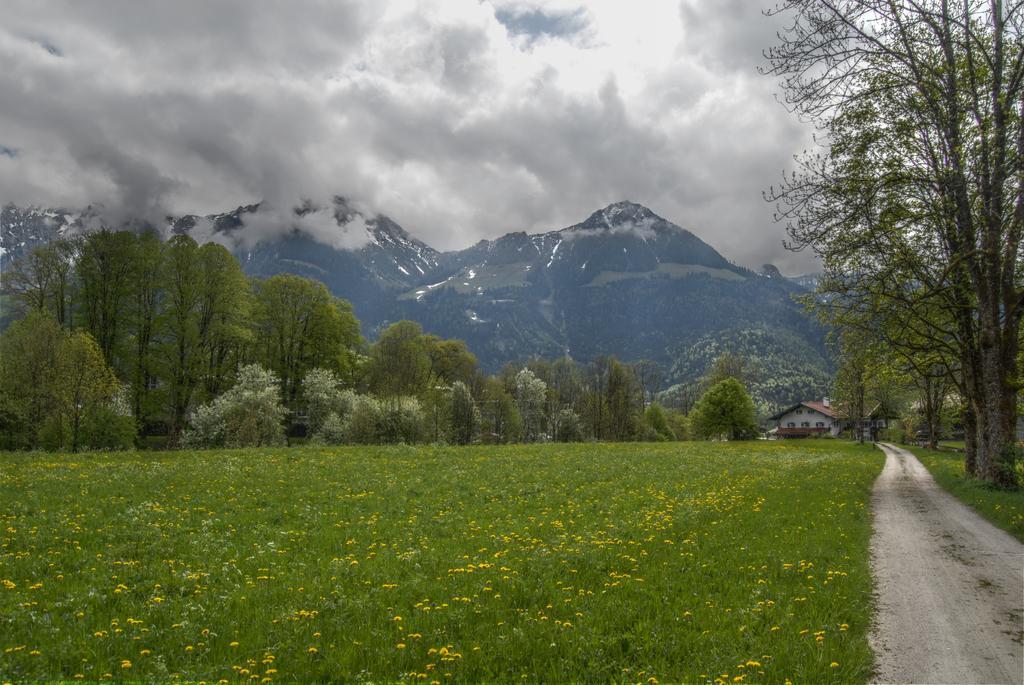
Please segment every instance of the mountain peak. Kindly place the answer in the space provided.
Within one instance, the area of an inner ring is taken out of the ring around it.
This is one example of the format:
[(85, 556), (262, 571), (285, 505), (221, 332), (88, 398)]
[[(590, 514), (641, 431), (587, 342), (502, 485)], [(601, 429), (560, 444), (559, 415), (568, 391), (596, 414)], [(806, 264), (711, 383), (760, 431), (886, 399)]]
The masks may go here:
[(611, 228), (627, 224), (637, 224), (643, 222), (647, 222), (663, 220), (648, 208), (630, 201), (619, 201), (593, 213), (588, 219), (580, 225), (584, 228)]

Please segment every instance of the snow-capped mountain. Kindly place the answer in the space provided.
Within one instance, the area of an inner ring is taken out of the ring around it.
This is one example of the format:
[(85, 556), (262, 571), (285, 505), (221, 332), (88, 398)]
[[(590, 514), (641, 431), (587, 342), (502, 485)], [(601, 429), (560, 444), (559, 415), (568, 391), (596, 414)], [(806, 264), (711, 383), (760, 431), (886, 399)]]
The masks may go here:
[[(212, 239), (223, 243), (242, 257), (246, 264), (268, 266), (267, 260), (289, 260), (306, 263), (304, 250), (315, 250), (322, 257), (323, 248), (327, 247), (355, 258), (367, 275), (384, 284), (400, 287), (418, 282), (437, 266), (440, 253), (408, 234), (404, 229), (389, 218), (381, 215), (366, 217), (341, 197), (335, 197), (330, 207), (318, 207), (309, 203), (282, 213), (268, 210), (260, 204), (244, 206), (224, 214), (201, 217), (190, 215), (171, 221), (172, 233), (188, 233), (201, 242)], [(315, 271), (324, 271), (315, 259), (307, 264)], [(265, 234), (273, 235), (271, 240), (260, 238)]]
[(0, 208), (0, 271), (10, 264), (26, 255), (35, 247), (82, 230), (88, 222), (92, 212), (71, 212), (66, 210), (31, 207), (22, 209), (10, 204)]
[[(799, 350), (805, 361), (819, 369), (829, 366), (819, 327), (801, 311), (791, 296), (803, 290), (786, 279), (755, 273), (732, 263), (692, 233), (632, 202), (618, 202), (593, 213), (585, 221), (566, 228), (537, 234), (513, 233), (442, 256), (434, 279), (400, 294), (392, 319), (408, 318), (424, 322), (433, 333), (465, 339), (488, 368), (535, 354), (550, 357), (566, 353), (581, 360), (608, 353), (627, 359), (651, 358), (669, 366), (699, 341), (727, 333), (732, 340), (791, 341), (793, 335), (809, 342)], [(762, 332), (756, 336), (736, 334), (752, 328)]]
[(732, 264), (711, 247), (688, 231), (658, 216), (645, 207), (631, 202), (618, 202), (594, 213), (583, 222), (566, 228), (541, 234), (511, 233), (492, 241), (482, 241), (465, 250), (443, 255), (440, 271), (451, 270), (450, 283), (436, 285), (429, 292), (439, 292), (439, 288), (450, 287), (464, 291), (469, 288), (476, 292), (518, 284), (522, 286), (542, 275), (563, 285), (598, 285), (640, 278), (681, 278), (688, 275), (705, 274), (715, 278), (736, 280), (751, 276), (750, 272)]
[[(217, 241), (235, 252), (249, 275), (264, 277), (285, 271), (322, 280), (335, 295), (350, 300), (367, 336), (373, 338), (385, 326), (400, 319), (418, 320), (429, 333), (465, 340), (487, 370), (535, 355), (551, 358), (565, 353), (583, 361), (608, 353), (627, 360), (651, 358), (670, 368), (677, 360), (699, 358), (694, 349), (711, 339), (753, 341), (776, 357), (793, 356), (793, 368), (812, 368), (804, 377), (822, 379), (829, 364), (821, 330), (791, 297), (805, 289), (770, 268), (759, 274), (735, 265), (695, 235), (638, 204), (618, 201), (570, 227), (534, 234), (515, 232), (455, 252), (441, 253), (418, 240), (386, 216), (365, 216), (340, 197), (324, 208), (307, 203), (281, 212), (257, 203), (217, 215), (173, 217), (157, 230), (168, 236), (185, 232), (200, 242)], [(96, 227), (95, 214), (5, 208), (0, 233), (1, 260), (11, 260), (40, 242)], [(137, 222), (135, 230), (153, 227)]]

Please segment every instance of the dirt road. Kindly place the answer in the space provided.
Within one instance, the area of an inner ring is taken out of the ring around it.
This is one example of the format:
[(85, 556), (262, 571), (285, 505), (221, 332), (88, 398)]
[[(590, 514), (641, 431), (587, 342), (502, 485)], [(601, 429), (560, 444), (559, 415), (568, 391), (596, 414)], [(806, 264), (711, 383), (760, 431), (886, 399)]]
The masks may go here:
[(887, 456), (885, 467), (875, 484), (873, 493), (874, 529), (871, 545), (871, 562), (877, 586), (878, 615), (870, 640), (877, 657), (875, 681), (881, 683), (1024, 683), (1024, 546), (1008, 534), (997, 529), (939, 487), (919, 460), (908, 452), (890, 445), (881, 445)]

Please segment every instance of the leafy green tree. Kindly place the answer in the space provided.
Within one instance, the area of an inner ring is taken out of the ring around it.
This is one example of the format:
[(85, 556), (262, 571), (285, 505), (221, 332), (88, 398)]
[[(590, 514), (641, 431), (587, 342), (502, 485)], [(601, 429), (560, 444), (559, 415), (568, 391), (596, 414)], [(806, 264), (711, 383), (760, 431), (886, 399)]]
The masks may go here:
[(253, 338), (250, 324), (252, 313), (252, 296), (248, 280), (234, 256), (220, 244), (208, 243), (199, 247), (197, 254), (199, 286), (197, 320), (198, 343), (202, 352), (202, 363), (198, 371), (204, 398), (214, 397), (223, 391), (233, 377), (245, 350)]
[(865, 334), (852, 330), (847, 330), (840, 333), (840, 362), (833, 395), (852, 423), (852, 438), (862, 443), (872, 434), (867, 424), (875, 411), (887, 417), (898, 415), (896, 394), (910, 382), (905, 373), (899, 366), (896, 360), (886, 347)]
[(54, 409), (54, 391), (59, 379), (58, 357), (64, 335), (57, 321), (49, 314), (36, 310), (29, 313), (26, 317), (16, 321), (0, 336), (0, 416), (4, 446), (13, 449), (27, 448), (34, 449), (40, 446), (40, 431), (48, 417)]
[(783, 99), (796, 114), (817, 124), (827, 147), (798, 159), (799, 170), (769, 194), (787, 225), (793, 248), (810, 248), (823, 257), (827, 277), (816, 300), (839, 325), (872, 328), (878, 317), (896, 322), (887, 345), (916, 347), (926, 339), (933, 350), (948, 349), (956, 359), (968, 409), (965, 415), (966, 471), (996, 486), (1017, 487), (1015, 433), (1017, 396), (1020, 390), (1017, 361), (1021, 319), (1024, 314), (1024, 262), (1019, 251), (1024, 230), (1024, 110), (1023, 14), (1019, 3), (926, 1), (894, 3), (888, 0), (784, 0), (773, 12), (789, 15), (777, 45), (769, 51), (770, 72), (781, 79)]
[(434, 383), (438, 383), (448, 386), (456, 382), (470, 383), (477, 368), (477, 358), (469, 351), (464, 341), (451, 339), (446, 340), (440, 339), (435, 336), (425, 336), (425, 343), (430, 363), (430, 375)]
[(99, 413), (114, 397), (120, 388), (115, 374), (104, 358), (101, 349), (91, 335), (85, 332), (75, 332), (65, 336), (58, 347), (56, 376), (57, 382), (54, 388), (55, 409), (52, 418), (67, 437), (65, 444), (71, 451), (76, 452), (83, 446), (83, 424), (89, 416)]
[(321, 282), (288, 274), (279, 274), (256, 284), (255, 347), (257, 358), (280, 379), (282, 394), (287, 406), (296, 407), (303, 377), (311, 368), (322, 367), (343, 375), (350, 371), (360, 343), (359, 325), (348, 303), (333, 297)]
[(725, 438), (730, 440), (745, 439), (756, 436), (757, 426), (754, 404), (741, 383), (732, 377), (714, 384), (705, 392), (697, 403), (691, 415), (692, 428), (695, 434), (703, 438)]
[(609, 363), (605, 391), (605, 405), (607, 409), (607, 438), (616, 441), (623, 441), (635, 439), (639, 428), (639, 417), (642, 405), (641, 390), (634, 376), (623, 364), (612, 358)]
[(664, 372), (660, 364), (652, 360), (641, 360), (632, 364), (633, 371), (640, 388), (642, 408), (645, 410), (649, 402), (654, 402), (655, 398), (660, 391), (664, 378)]
[(481, 396), (481, 436), (483, 441), (489, 443), (503, 444), (516, 442), (521, 439), (523, 428), (523, 422), (515, 401), (511, 394), (507, 392), (502, 382), (496, 378), (491, 377), (484, 381)]
[(185, 444), (200, 447), (251, 447), (279, 445), (285, 443), (284, 422), (287, 411), (281, 402), (279, 382), (273, 373), (255, 364), (249, 364), (239, 370), (237, 383), (228, 390), (208, 403), (198, 407), (191, 418), (191, 427), (184, 435)]
[(34, 248), (25, 258), (14, 263), (0, 276), (0, 291), (9, 297), (15, 308), (22, 315), (35, 311), (50, 313), (62, 327), (71, 328), (75, 287), (73, 267), (76, 257), (75, 244), (67, 240), (59, 239), (50, 243)]
[(551, 363), (547, 382), (553, 399), (557, 406), (571, 408), (578, 416), (584, 405), (584, 397), (586, 390), (586, 385), (583, 370), (571, 359), (567, 357), (562, 357)]
[(667, 410), (667, 419), (672, 432), (677, 440), (690, 440), (692, 436), (691, 424), (687, 415), (681, 412), (673, 410)]
[(571, 407), (563, 407), (555, 413), (552, 422), (552, 427), (553, 439), (558, 442), (578, 442), (584, 440), (584, 428), (583, 423), (579, 415)]
[(165, 290), (164, 303), (158, 324), (161, 330), (160, 377), (164, 384), (163, 393), (166, 403), (172, 444), (178, 440), (185, 428), (203, 363), (198, 314), (201, 297), (198, 245), (189, 236), (177, 235), (168, 240), (162, 275)]
[(650, 440), (659, 441), (671, 441), (677, 438), (669, 423), (669, 419), (668, 414), (663, 407), (657, 403), (652, 403), (647, 408), (644, 413), (645, 438)]
[(87, 234), (81, 242), (76, 267), (78, 281), (79, 305), (82, 311), (84, 325), (96, 341), (107, 363), (116, 366), (121, 352), (120, 346), (126, 333), (125, 317), (135, 283), (134, 278), (136, 252), (136, 238), (131, 232), (102, 230)]
[(128, 376), (130, 380), (132, 409), (133, 414), (140, 427), (145, 428), (152, 420), (159, 407), (154, 399), (151, 387), (156, 380), (160, 371), (157, 343), (160, 337), (159, 317), (165, 294), (164, 277), (164, 261), (166, 253), (164, 243), (156, 233), (148, 232), (139, 236), (133, 266), (132, 280), (134, 285), (127, 317), (127, 323), (132, 341), (130, 372)]
[(373, 391), (383, 396), (418, 395), (424, 392), (430, 384), (432, 363), (428, 341), (419, 324), (411, 321), (399, 321), (386, 328), (371, 349), (368, 374), (370, 386)]
[(454, 444), (465, 445), (472, 443), (479, 431), (481, 416), (468, 386), (463, 381), (456, 381), (451, 388), (451, 427), (450, 432), (451, 440)]

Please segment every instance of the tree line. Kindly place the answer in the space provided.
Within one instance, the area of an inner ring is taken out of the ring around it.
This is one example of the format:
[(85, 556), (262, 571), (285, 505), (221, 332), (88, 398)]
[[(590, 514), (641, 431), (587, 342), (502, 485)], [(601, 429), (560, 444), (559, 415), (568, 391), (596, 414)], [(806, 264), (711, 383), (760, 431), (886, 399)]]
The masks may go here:
[(768, 54), (768, 73), (781, 80), (781, 98), (796, 114), (818, 126), (818, 146), (797, 158), (797, 169), (768, 194), (787, 223), (793, 249), (810, 248), (822, 257), (826, 275), (814, 304), (840, 334), (852, 379), (864, 368), (863, 350), (885, 348), (916, 381), (933, 422), (946, 384), (961, 398), (967, 473), (996, 486), (1015, 488), (1020, 478), (1015, 430), (1020, 389), (1020, 325), (1024, 307), (1024, 260), (1019, 249), (1024, 229), (1024, 3), (992, 1), (783, 0), (768, 14), (779, 15), (786, 28)]
[(350, 303), (331, 295), (321, 282), (286, 273), (259, 280), (245, 275), (237, 259), (224, 247), (179, 234), (164, 242), (157, 234), (104, 230), (40, 246), (2, 275), (4, 306), (16, 318), (0, 337), (0, 447), (7, 449), (93, 449), (138, 446), (249, 446), (308, 440), (324, 444), (410, 442), (495, 443), (596, 440), (674, 440), (696, 436), (742, 438), (756, 433), (753, 404), (735, 378), (697, 404), (684, 413), (657, 403), (664, 374), (655, 362), (625, 363), (606, 355), (584, 365), (568, 358), (511, 364), (495, 375), (484, 374), (464, 342), (431, 336), (410, 320), (392, 323), (371, 343), (364, 339)]

